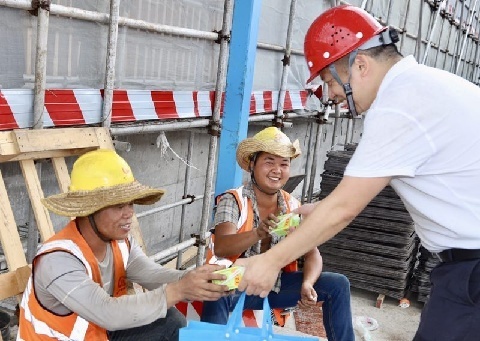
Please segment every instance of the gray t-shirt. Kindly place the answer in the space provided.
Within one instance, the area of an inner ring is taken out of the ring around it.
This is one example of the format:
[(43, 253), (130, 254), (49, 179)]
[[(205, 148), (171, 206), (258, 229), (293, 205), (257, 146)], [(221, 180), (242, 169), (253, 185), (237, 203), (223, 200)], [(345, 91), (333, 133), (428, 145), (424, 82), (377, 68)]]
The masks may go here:
[(134, 239), (130, 236), (131, 248), (126, 270), (127, 279), (149, 290), (143, 293), (138, 293), (134, 295), (126, 295), (115, 298), (110, 296), (113, 289), (113, 256), (112, 249), (108, 245), (106, 257), (99, 265), (103, 284), (103, 288), (89, 277), (82, 262), (70, 253), (59, 251), (46, 254), (39, 258), (34, 269), (35, 279), (35, 290), (37, 297), (43, 306), (56, 314), (65, 315), (73, 311), (85, 319), (110, 331), (126, 329), (148, 324), (166, 315), (167, 305), (165, 290), (165, 284), (177, 281), (184, 275), (184, 271), (164, 268), (146, 256)]

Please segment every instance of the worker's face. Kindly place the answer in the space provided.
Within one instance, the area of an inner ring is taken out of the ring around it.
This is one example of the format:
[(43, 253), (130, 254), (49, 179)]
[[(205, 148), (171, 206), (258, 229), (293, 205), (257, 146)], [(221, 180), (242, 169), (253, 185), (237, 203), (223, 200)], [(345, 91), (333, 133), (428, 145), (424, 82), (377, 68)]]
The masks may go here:
[(288, 158), (282, 157), (267, 153), (262, 152), (257, 157), (255, 164), (251, 163), (251, 167), (253, 167), (256, 183), (263, 189), (269, 191), (274, 192), (282, 188), (288, 180), (290, 175), (290, 159)]
[[(344, 62), (335, 63), (336, 70), (341, 80), (344, 84), (349, 82), (352, 89), (353, 101), (356, 109), (358, 113), (361, 113), (368, 109), (362, 98), (364, 92), (363, 89), (364, 85), (359, 82), (361, 79), (360, 75), (357, 69), (357, 63), (352, 64), (350, 79), (349, 81), (349, 73), (348, 64)], [(319, 72), (321, 79), (326, 83), (328, 92), (328, 98), (336, 104), (346, 103), (346, 95), (342, 85), (338, 83), (331, 73), (328, 67)]]
[(115, 240), (120, 240), (125, 239), (130, 231), (134, 212), (133, 203), (129, 203), (125, 204), (121, 204), (107, 207), (95, 213), (94, 217), (97, 227), (101, 234), (110, 239)]

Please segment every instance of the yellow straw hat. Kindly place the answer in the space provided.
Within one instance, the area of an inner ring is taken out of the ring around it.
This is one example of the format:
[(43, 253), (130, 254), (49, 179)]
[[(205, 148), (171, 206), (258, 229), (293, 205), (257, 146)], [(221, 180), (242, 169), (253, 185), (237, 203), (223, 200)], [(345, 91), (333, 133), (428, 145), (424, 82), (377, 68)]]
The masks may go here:
[(247, 138), (239, 143), (236, 153), (236, 158), (238, 163), (241, 168), (247, 171), (249, 170), (249, 164), (252, 156), (258, 152), (265, 152), (282, 157), (295, 158), (301, 154), (301, 152), (298, 139), (292, 143), (290, 140), (282, 131), (275, 127), (268, 127), (257, 133), (251, 138)]
[(128, 203), (147, 205), (157, 202), (165, 194), (163, 190), (147, 187), (135, 180), (129, 166), (124, 159), (113, 150), (99, 149), (87, 153), (79, 157), (74, 164), (71, 175), (71, 182), (68, 192), (51, 196), (42, 200), (43, 205), (53, 212), (61, 216), (76, 217), (87, 216), (109, 206)]

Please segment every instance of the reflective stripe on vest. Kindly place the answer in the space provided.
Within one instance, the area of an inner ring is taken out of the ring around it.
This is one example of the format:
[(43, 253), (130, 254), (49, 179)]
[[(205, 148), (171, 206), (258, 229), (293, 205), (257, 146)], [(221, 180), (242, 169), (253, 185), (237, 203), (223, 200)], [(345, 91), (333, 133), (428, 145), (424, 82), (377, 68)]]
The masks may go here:
[[(17, 336), (19, 340), (24, 339), (28, 340), (32, 335), (36, 335), (38, 340), (82, 340), (94, 338), (101, 340), (107, 340), (106, 330), (94, 324), (87, 321), (73, 312), (71, 314), (63, 316), (57, 316), (42, 307), (37, 301), (33, 291), (33, 281), (31, 276), (29, 280), (21, 302), (20, 317), (21, 324)], [(75, 225), (71, 223), (61, 232), (45, 243), (39, 250), (37, 257), (46, 253), (57, 251), (64, 251), (68, 252), (80, 260), (84, 266), (89, 277), (97, 283), (101, 284), (101, 278), (98, 269), (93, 270), (92, 265), (96, 261), (90, 249), (82, 251), (83, 247), (88, 248), (88, 246), (77, 232)], [(115, 241), (111, 243), (114, 260), (115, 276), (115, 283), (120, 282), (119, 279), (124, 278), (125, 274), (119, 273), (118, 269), (125, 269), (128, 262), (129, 254), (129, 243), (127, 239), (123, 241)], [(124, 294), (123, 288), (118, 288), (116, 284), (113, 289), (115, 297)], [(87, 258), (91, 258), (90, 263)], [(69, 236), (74, 240), (68, 239)], [(80, 244), (73, 241), (77, 240)], [(71, 335), (64, 335), (67, 333)]]

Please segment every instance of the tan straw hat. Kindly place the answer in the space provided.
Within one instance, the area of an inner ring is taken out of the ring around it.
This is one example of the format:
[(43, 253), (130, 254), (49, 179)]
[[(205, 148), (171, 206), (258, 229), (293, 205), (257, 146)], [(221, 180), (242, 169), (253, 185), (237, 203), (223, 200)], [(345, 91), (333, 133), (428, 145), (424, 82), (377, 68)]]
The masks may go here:
[(71, 183), (68, 192), (51, 196), (42, 200), (43, 205), (53, 212), (61, 216), (76, 217), (87, 216), (109, 206), (128, 203), (147, 205), (157, 202), (165, 194), (163, 190), (147, 187), (135, 180), (128, 164), (114, 150), (99, 149), (87, 153), (79, 157), (74, 164), (71, 175)]
[(247, 171), (249, 170), (249, 164), (252, 156), (258, 152), (265, 152), (282, 157), (295, 158), (301, 154), (301, 152), (298, 139), (292, 143), (290, 140), (282, 131), (275, 127), (268, 127), (257, 133), (251, 138), (247, 138), (239, 143), (236, 153), (236, 158), (238, 163), (241, 168)]

